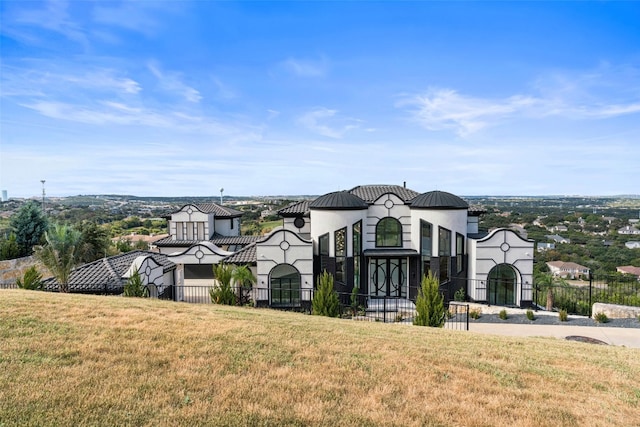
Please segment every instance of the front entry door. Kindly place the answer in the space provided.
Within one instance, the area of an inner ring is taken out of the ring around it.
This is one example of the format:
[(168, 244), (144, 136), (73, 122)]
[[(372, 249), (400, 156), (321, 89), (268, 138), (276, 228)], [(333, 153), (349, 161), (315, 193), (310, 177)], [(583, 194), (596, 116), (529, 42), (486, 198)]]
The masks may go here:
[(408, 264), (406, 258), (371, 258), (369, 264), (369, 282), (370, 296), (375, 297), (388, 297), (407, 298), (407, 268)]
[(488, 303), (494, 305), (511, 306), (516, 304), (516, 289), (517, 281), (514, 269), (508, 265), (504, 264), (500, 264), (500, 265), (493, 267), (488, 276), (488, 295), (489, 293)]

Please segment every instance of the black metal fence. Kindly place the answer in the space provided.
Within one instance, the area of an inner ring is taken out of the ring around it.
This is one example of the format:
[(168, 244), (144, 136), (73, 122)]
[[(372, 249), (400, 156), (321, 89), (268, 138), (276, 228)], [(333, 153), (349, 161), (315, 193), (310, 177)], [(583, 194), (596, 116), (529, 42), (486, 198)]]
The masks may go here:
[(545, 308), (547, 304), (548, 292), (552, 292), (553, 309), (558, 310), (566, 310), (568, 314), (574, 314), (588, 316), (592, 316), (592, 308), (594, 303), (606, 303), (640, 307), (640, 282), (636, 277), (619, 275), (603, 276), (590, 276), (589, 281), (570, 281), (565, 285), (545, 286), (535, 285), (534, 290), (534, 303), (541, 308)]
[[(412, 324), (416, 313), (415, 301), (403, 298), (387, 297), (371, 297), (366, 295), (346, 293), (338, 293), (340, 317), (361, 321), (387, 322)], [(245, 305), (311, 313), (314, 289), (297, 289), (284, 292), (280, 291), (274, 294), (269, 288), (255, 287), (250, 289), (239, 287), (232, 287), (237, 305)], [(446, 313), (445, 328), (457, 330), (468, 330), (469, 316), (469, 304), (454, 301), (445, 303)], [(211, 291), (215, 286), (193, 286), (186, 285), (176, 287), (173, 291), (174, 300), (191, 303), (212, 303)]]

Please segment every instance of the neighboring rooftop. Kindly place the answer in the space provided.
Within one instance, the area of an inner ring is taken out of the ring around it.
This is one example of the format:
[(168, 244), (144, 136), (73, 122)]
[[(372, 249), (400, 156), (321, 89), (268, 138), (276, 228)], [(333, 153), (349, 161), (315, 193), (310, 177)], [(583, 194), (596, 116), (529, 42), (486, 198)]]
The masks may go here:
[(332, 210), (362, 210), (368, 208), (368, 204), (361, 198), (347, 191), (339, 191), (337, 192), (329, 193), (319, 197), (313, 201), (309, 203), (309, 209), (316, 209), (321, 210), (325, 209)]
[[(123, 277), (138, 256), (150, 256), (159, 264), (163, 266), (163, 271), (167, 272), (176, 268), (176, 265), (171, 261), (165, 255), (154, 252), (144, 251), (132, 251), (127, 253), (101, 259), (78, 267), (73, 270), (69, 278), (69, 287), (72, 292), (93, 292), (98, 291), (106, 293), (112, 293), (121, 291), (123, 287)], [(43, 280), (45, 290), (57, 290), (58, 286), (57, 280), (54, 277)]]

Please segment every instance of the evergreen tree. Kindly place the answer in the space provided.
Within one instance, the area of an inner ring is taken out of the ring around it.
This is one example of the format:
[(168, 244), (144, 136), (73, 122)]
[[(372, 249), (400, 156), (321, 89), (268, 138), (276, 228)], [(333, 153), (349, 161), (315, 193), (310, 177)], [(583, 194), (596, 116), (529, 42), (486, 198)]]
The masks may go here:
[(138, 271), (135, 271), (127, 280), (124, 287), (124, 296), (129, 297), (140, 297), (149, 296), (145, 294), (147, 291), (145, 288), (141, 277)]
[(20, 249), (17, 242), (16, 235), (13, 233), (11, 233), (8, 238), (0, 240), (0, 260), (4, 260), (13, 259), (20, 257)]
[(340, 305), (337, 293), (334, 289), (334, 277), (325, 270), (322, 275), (317, 278), (317, 288), (315, 291), (312, 302), (312, 314), (333, 317), (338, 317), (340, 313)]
[(17, 214), (11, 217), (10, 226), (16, 237), (16, 241), (20, 251), (20, 256), (27, 256), (32, 254), (33, 247), (41, 243), (42, 238), (48, 227), (48, 222), (39, 205), (32, 201), (21, 207)]
[(416, 302), (416, 308), (417, 314), (412, 324), (420, 326), (442, 327), (446, 319), (446, 312), (444, 306), (443, 296), (439, 291), (439, 281), (431, 271), (429, 275), (423, 277)]

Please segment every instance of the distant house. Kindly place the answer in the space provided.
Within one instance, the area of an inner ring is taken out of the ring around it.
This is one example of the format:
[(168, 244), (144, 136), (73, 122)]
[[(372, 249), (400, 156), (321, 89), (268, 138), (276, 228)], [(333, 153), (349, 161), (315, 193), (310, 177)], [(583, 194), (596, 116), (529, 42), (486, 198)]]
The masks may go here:
[(570, 239), (569, 238), (565, 238), (559, 235), (555, 234), (553, 235), (546, 235), (545, 237), (550, 240), (554, 241), (556, 243), (570, 243)]
[(553, 275), (556, 276), (571, 279), (589, 277), (589, 268), (573, 262), (552, 261), (546, 263), (550, 270)]
[(555, 249), (555, 243), (538, 242), (537, 245), (537, 251), (540, 252), (551, 250)]
[(640, 241), (629, 241), (625, 243), (625, 246), (630, 249), (640, 249)]
[(640, 267), (630, 266), (619, 266), (621, 267), (616, 267), (617, 272), (625, 274), (636, 276), (637, 279), (640, 280)]
[(627, 235), (640, 235), (640, 229), (639, 229), (632, 225), (627, 225), (617, 230), (618, 234)]
[(562, 232), (566, 232), (568, 231), (568, 227), (564, 225), (555, 225), (550, 228), (550, 231), (553, 232), (557, 233)]
[[(149, 290), (150, 297), (160, 297), (171, 291), (175, 286), (181, 283), (175, 263), (171, 262), (165, 255), (146, 251), (132, 251), (127, 253), (101, 259), (75, 268), (71, 273), (68, 284), (70, 292), (77, 293), (104, 294), (119, 294), (123, 292), (125, 284), (129, 277), (137, 271), (140, 275), (143, 283)], [(43, 281), (45, 290), (52, 291), (58, 291), (59, 285), (55, 278), (48, 278)]]
[(605, 221), (609, 224), (610, 224), (617, 218), (609, 216), (604, 216), (603, 214), (602, 218), (604, 222)]

